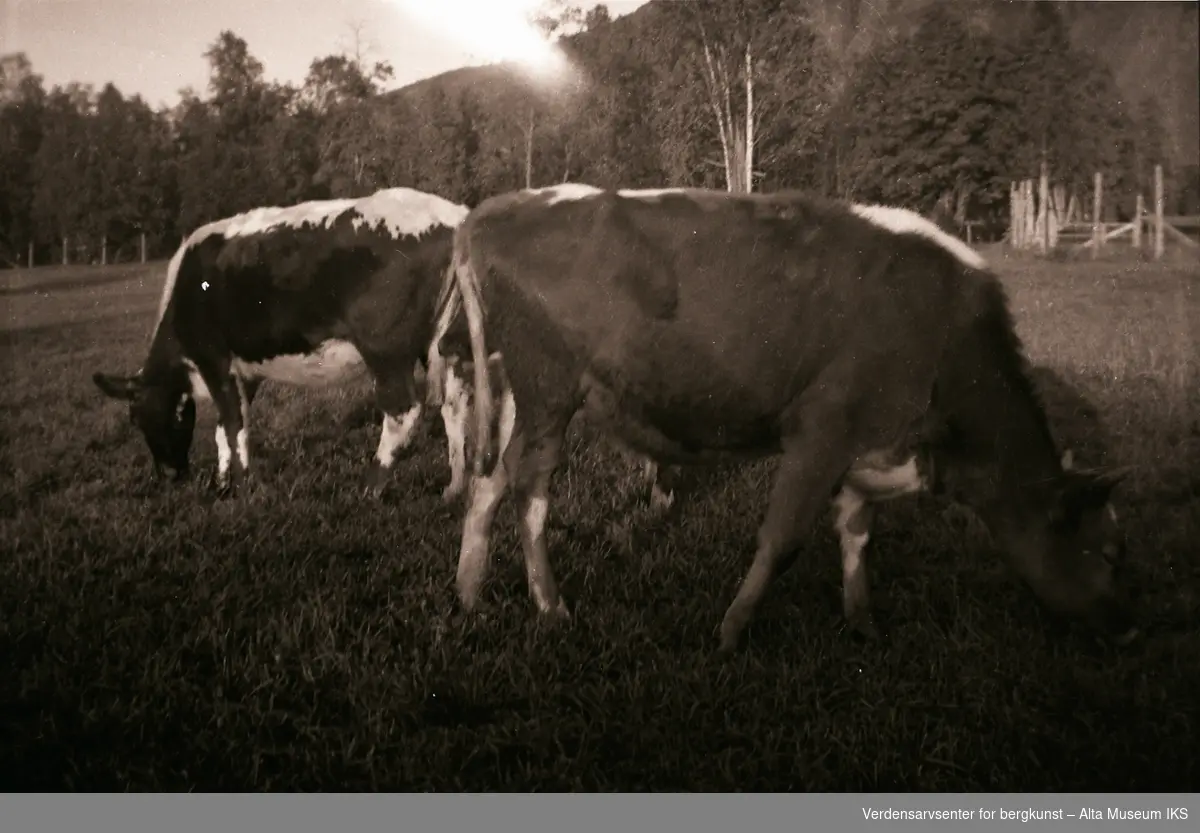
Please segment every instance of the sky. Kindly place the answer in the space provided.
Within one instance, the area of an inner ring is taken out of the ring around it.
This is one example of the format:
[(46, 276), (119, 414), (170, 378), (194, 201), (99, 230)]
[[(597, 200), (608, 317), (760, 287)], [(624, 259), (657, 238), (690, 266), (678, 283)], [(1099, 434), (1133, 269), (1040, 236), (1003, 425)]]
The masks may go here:
[[(396, 72), (388, 87), (396, 87), (455, 68), (487, 62), (488, 57), (450, 35), (448, 27), (430, 25), (429, 14), (415, 14), (398, 0), (0, 0), (0, 55), (23, 50), (48, 86), (75, 81), (93, 84), (97, 89), (110, 80), (126, 95), (141, 94), (151, 105), (176, 104), (180, 88), (188, 86), (205, 95), (209, 71), (202, 54), (224, 28), (246, 40), (251, 54), (264, 64), (267, 79), (300, 84), (313, 58), (353, 50), (352, 22), (361, 22), (367, 61), (388, 60)], [(633, 11), (648, 0), (610, 0), (606, 4), (614, 17)], [(420, 0), (426, 13), (436, 6), (450, 8), (440, 0)], [(580, 0), (572, 4), (590, 9), (598, 0)], [(473, 0), (489, 5), (497, 0)], [(460, 8), (471, 4), (456, 0)]]

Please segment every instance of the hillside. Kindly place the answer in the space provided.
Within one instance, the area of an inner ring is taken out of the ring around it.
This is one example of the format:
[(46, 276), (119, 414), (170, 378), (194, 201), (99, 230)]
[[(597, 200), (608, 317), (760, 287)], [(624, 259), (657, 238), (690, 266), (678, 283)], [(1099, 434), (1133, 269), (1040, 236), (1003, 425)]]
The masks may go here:
[[(1109, 66), (1122, 93), (1130, 103), (1151, 96), (1163, 113), (1165, 147), (1179, 166), (1200, 164), (1200, 4), (1173, 2), (1112, 3), (1088, 1), (1057, 4), (1075, 46), (1085, 49)], [(870, 4), (869, 13), (860, 2), (825, 0), (812, 19), (822, 38), (840, 47), (848, 47), (851, 39), (873, 41), (907, 35), (916, 17), (932, 0), (883, 0)], [(382, 97), (383, 101), (400, 99), (419, 100), (435, 88), (452, 98), (469, 92), (488, 114), (500, 114), (528, 93), (527, 83), (516, 66), (500, 64), (458, 69), (404, 86)], [(660, 26), (662, 0), (654, 1), (610, 23), (606, 38), (630, 39), (642, 55), (659, 53), (676, 34)], [(985, 28), (1005, 35), (1022, 30), (1036, 3), (976, 3), (972, 12), (973, 19)], [(575, 37), (582, 42), (598, 36), (587, 31)]]

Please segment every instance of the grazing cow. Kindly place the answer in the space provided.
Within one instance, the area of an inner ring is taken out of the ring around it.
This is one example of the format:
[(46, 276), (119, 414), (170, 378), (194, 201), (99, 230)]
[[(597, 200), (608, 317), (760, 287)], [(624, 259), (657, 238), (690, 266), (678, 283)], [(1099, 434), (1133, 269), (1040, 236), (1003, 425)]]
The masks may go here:
[(456, 586), (464, 608), (473, 608), (488, 567), (490, 527), (498, 503), (509, 484), (516, 490), (530, 593), (543, 614), (568, 616), (548, 559), (545, 540), (549, 480), (561, 460), (566, 425), (579, 409), (632, 450), (665, 464), (698, 464), (776, 455), (780, 458), (752, 564), (720, 626), (720, 651), (732, 651), (773, 578), (789, 566), (817, 514), (831, 499), (842, 549), (845, 615), (860, 632), (873, 634), (863, 553), (870, 532), (873, 504), (922, 490), (946, 494), (976, 511), (1018, 572), (1047, 607), (1089, 624), (1123, 644), (1138, 634), (1116, 575), (1125, 547), (1109, 499), (1123, 472), (1064, 470), (1026, 365), (1002, 287), (978, 253), (914, 213), (894, 208), (836, 203), (792, 193), (741, 195), (699, 190), (613, 192), (571, 184), (494, 196), (473, 210), (455, 233), (454, 267), (439, 310), (438, 334), (465, 312), (473, 357), (495, 348), (505, 356), (506, 382), (497, 409), (489, 380), (476, 360), (474, 474), (464, 524)]
[[(454, 229), (468, 209), (431, 194), (395, 187), (363, 198), (307, 202), (287, 207), (260, 208), (200, 227), (185, 240), (170, 262), (150, 349), (142, 369), (131, 378), (95, 373), (94, 381), (106, 395), (130, 401), (131, 420), (140, 428), (152, 454), (155, 473), (170, 467), (178, 480), (187, 474), (197, 399), (213, 399), (217, 410), (218, 486), (236, 489), (249, 470), (248, 411), (259, 384), (267, 378), (299, 385), (327, 385), (370, 374), (374, 377), (378, 405), (384, 413), (382, 435), (367, 481), (377, 495), (383, 488), (398, 451), (409, 446), (423, 409), (418, 389), (443, 275), (449, 265)], [(453, 478), (448, 492), (462, 487), (462, 449), (455, 452), (454, 441), (463, 431), (446, 424)]]

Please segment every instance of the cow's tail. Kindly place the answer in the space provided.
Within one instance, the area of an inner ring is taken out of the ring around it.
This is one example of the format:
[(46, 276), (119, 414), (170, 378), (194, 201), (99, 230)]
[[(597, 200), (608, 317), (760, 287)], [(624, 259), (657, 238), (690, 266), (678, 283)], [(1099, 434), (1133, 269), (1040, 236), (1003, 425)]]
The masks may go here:
[(490, 475), (495, 465), (497, 456), (493, 451), (491, 440), (494, 407), (489, 368), (489, 358), (484, 329), (484, 311), (480, 279), (472, 261), (467, 230), (464, 226), (461, 233), (456, 235), (454, 263), (458, 290), (468, 323), (475, 377), (474, 406), (476, 425), (473, 471), (476, 476)]
[(441, 353), (441, 343), (454, 321), (461, 306), (461, 295), (458, 290), (456, 278), (456, 265), (453, 256), (444, 275), (439, 295), (434, 307), (436, 324), (432, 339), (429, 346), (426, 364), (426, 404), (433, 407), (440, 407), (444, 402), (445, 393), (446, 359)]

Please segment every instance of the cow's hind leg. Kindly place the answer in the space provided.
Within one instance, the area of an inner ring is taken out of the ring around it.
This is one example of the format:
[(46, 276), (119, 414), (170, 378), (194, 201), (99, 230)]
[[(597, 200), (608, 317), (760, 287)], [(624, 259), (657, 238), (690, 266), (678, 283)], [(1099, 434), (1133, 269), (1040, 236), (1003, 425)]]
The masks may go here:
[(869, 578), (864, 557), (875, 509), (866, 496), (849, 486), (843, 485), (833, 500), (835, 526), (839, 537), (843, 571), (843, 602), (844, 614), (852, 629), (869, 638), (874, 638), (878, 635), (871, 610), (869, 594)]
[(377, 497), (381, 495), (390, 478), (393, 465), (399, 452), (408, 448), (411, 444), (422, 415), (423, 406), (417, 394), (415, 380), (407, 363), (398, 362), (405, 370), (399, 374), (376, 372), (376, 395), (379, 406), (384, 414), (380, 440), (375, 457), (368, 470), (366, 484), (370, 493)]
[(445, 430), (451, 480), (442, 493), (443, 501), (450, 502), (456, 500), (462, 493), (465, 483), (465, 445), (468, 419), (470, 415), (470, 391), (468, 380), (464, 377), (461, 363), (452, 356), (446, 363), (441, 412)]
[(543, 426), (529, 430), (522, 455), (519, 460), (514, 460), (514, 487), (517, 491), (521, 541), (525, 562), (529, 592), (540, 614), (552, 618), (569, 619), (569, 611), (561, 595), (550, 563), (546, 542), (546, 527), (549, 511), (549, 488), (552, 477), (562, 460), (566, 428), (571, 415), (567, 414), (565, 418), (553, 419)]
[(840, 543), (843, 571), (843, 600), (844, 614), (852, 629), (870, 639), (878, 635), (871, 610), (868, 573), (865, 557), (875, 513), (875, 504), (893, 500), (926, 490), (929, 486), (914, 456), (898, 464), (860, 462), (848, 472), (837, 495), (833, 498), (834, 520)]
[(801, 418), (788, 421), (804, 425), (782, 441), (784, 450), (773, 484), (764, 521), (759, 530), (756, 554), (737, 594), (727, 610), (720, 627), (719, 652), (727, 654), (733, 651), (773, 578), (793, 559), (801, 541), (845, 469), (844, 440), (845, 419), (839, 409), (827, 409), (817, 413), (805, 412)]
[(490, 536), (495, 514), (508, 486), (511, 472), (516, 470), (522, 455), (523, 434), (517, 426), (515, 405), (511, 391), (506, 390), (501, 399), (499, 414), (499, 440), (502, 456), (489, 476), (472, 476), (467, 509), (465, 513), (456, 580), (457, 593), (464, 608), (469, 611), (474, 608), (490, 567)]

